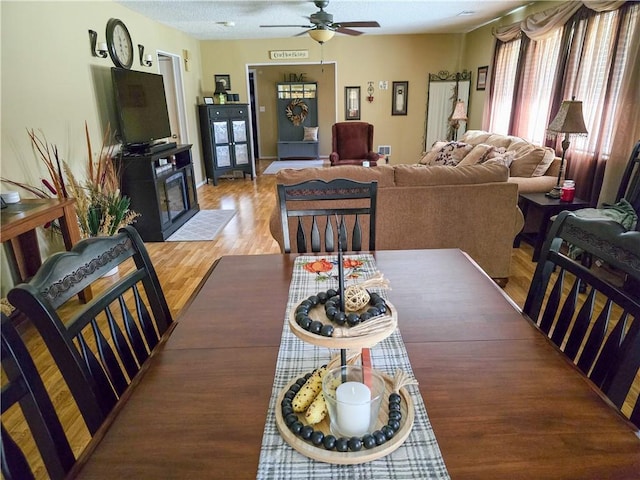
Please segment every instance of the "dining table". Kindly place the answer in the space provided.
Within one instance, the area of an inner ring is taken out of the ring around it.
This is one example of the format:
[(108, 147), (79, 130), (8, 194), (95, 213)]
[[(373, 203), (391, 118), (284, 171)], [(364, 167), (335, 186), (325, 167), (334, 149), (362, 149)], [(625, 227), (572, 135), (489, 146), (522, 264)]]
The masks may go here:
[[(438, 448), (451, 479), (605, 479), (640, 478), (640, 441), (638, 431), (564, 355), (538, 329), (468, 255), (457, 249), (371, 251), (377, 269), (390, 284), (386, 296), (396, 310), (398, 326)], [(193, 295), (171, 330), (79, 459), (73, 477), (84, 479), (134, 479), (185, 478), (240, 479), (257, 478), (263, 438), (270, 416), (276, 363), (284, 330), (288, 329), (286, 311), (296, 254), (225, 256), (218, 260)], [(296, 478), (314, 478), (315, 460), (309, 460)]]

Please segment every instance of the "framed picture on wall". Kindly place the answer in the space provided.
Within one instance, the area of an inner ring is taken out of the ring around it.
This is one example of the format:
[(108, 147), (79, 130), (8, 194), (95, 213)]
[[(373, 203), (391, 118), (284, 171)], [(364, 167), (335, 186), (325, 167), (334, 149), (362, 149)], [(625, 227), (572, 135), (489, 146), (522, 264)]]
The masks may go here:
[(488, 66), (478, 67), (477, 82), (476, 90), (484, 90), (486, 89), (488, 70)]
[(345, 89), (345, 120), (360, 120), (361, 117), (360, 112), (360, 86), (346, 86)]
[(392, 115), (407, 115), (408, 84), (408, 81), (393, 81), (392, 84)]
[(218, 82), (222, 82), (226, 91), (227, 91), (231, 90), (230, 75), (228, 74), (215, 74), (214, 77), (215, 83), (217, 86)]

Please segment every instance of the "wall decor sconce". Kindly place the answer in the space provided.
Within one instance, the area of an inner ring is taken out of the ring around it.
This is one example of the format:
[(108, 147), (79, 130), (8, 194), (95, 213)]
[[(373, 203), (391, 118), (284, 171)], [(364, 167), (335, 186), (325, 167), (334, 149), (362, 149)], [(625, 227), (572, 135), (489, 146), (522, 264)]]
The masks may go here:
[(106, 42), (97, 43), (97, 32), (93, 30), (89, 29), (88, 32), (90, 37), (90, 41), (91, 53), (93, 57), (97, 57), (106, 58), (108, 54), (108, 50)]
[(374, 95), (374, 90), (373, 81), (370, 81), (366, 83), (368, 83), (367, 92), (368, 96), (367, 97), (367, 101), (370, 103), (372, 103), (374, 99), (373, 93)]
[(144, 49), (145, 49), (144, 45), (140, 44), (138, 44), (139, 55), (140, 65), (143, 66), (151, 67), (153, 63), (153, 58), (151, 54), (144, 55)]

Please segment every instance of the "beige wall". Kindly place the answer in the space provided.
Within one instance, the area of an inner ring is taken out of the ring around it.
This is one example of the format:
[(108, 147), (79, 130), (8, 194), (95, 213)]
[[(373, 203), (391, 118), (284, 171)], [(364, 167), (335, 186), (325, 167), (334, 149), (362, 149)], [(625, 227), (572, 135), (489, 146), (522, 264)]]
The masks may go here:
[[(242, 101), (248, 101), (246, 73), (248, 65), (279, 65), (287, 62), (269, 60), (269, 50), (309, 50), (309, 62), (336, 62), (337, 80), (335, 98), (323, 95), (320, 101), (333, 103), (337, 109), (337, 119), (321, 116), (319, 125), (321, 137), (320, 154), (327, 157), (330, 152), (330, 136), (331, 126), (335, 121), (344, 121), (344, 86), (360, 86), (362, 95), (361, 120), (375, 125), (374, 148), (378, 145), (392, 145), (391, 163), (416, 163), (423, 148), (423, 138), (425, 123), (428, 74), (443, 70), (455, 71), (459, 66), (460, 54), (463, 47), (463, 35), (423, 35), (346, 37), (338, 34), (322, 47), (306, 36), (281, 39), (230, 41), (206, 41), (201, 44), (203, 78), (202, 89), (210, 94), (214, 89), (214, 73), (229, 73), (232, 78), (233, 91), (239, 93)], [(391, 116), (391, 86), (393, 81), (408, 81), (408, 116)], [(373, 81), (375, 89), (373, 104), (365, 100), (368, 81)], [(265, 156), (275, 151), (274, 140), (267, 140), (261, 146)], [(381, 91), (378, 87), (380, 81), (387, 81), (390, 89)], [(294, 66), (289, 71), (304, 70), (303, 66)], [(318, 82), (325, 82), (322, 76)], [(261, 132), (266, 127), (261, 124)]]
[[(127, 26), (135, 45), (144, 44), (148, 53), (160, 51), (181, 55), (184, 49), (189, 50), (192, 56), (191, 71), (183, 74), (188, 118), (189, 141), (194, 144), (194, 159), (197, 179), (202, 180), (198, 127), (195, 106), (200, 95), (200, 62), (199, 41), (147, 19), (116, 3), (109, 1), (77, 2), (43, 1), (0, 1), (1, 40), (1, 119), (0, 176), (35, 184), (45, 175), (45, 171), (32, 152), (26, 130), (31, 128), (43, 131), (49, 142), (57, 145), (61, 155), (77, 174), (84, 174), (87, 156), (84, 128), (85, 120), (88, 125), (95, 153), (99, 149), (104, 129), (108, 121), (115, 125), (110, 74), (111, 60), (91, 57), (88, 29), (97, 30), (100, 42), (104, 42), (106, 24), (110, 17), (120, 18)], [(132, 69), (158, 73), (158, 67), (144, 68), (135, 60)], [(3, 267), (1, 287), (3, 293), (9, 283)], [(44, 240), (45, 251), (48, 242)]]

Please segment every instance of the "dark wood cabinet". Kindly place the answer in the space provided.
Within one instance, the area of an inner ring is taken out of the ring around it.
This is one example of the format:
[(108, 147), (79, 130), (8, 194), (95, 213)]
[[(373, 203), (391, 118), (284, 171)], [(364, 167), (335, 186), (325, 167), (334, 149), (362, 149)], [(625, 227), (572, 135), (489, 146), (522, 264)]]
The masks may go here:
[(251, 134), (249, 116), (249, 108), (247, 104), (231, 104), (227, 105), (199, 105), (199, 115), (205, 171), (207, 182), (210, 178), (215, 186), (220, 175), (241, 171), (245, 177), (248, 173), (253, 180), (253, 162), (251, 148)]
[(191, 145), (178, 145), (180, 146), (151, 154), (125, 154), (120, 157), (122, 164), (122, 192), (131, 199), (130, 209), (140, 214), (134, 225), (144, 241), (164, 241), (199, 211), (191, 153)]

